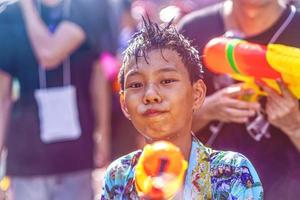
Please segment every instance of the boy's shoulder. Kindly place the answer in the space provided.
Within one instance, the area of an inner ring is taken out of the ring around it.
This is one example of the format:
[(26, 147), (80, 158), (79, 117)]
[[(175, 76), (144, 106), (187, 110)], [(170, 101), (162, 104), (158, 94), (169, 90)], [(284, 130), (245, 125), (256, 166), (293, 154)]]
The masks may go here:
[(238, 177), (242, 175), (243, 174), (249, 174), (249, 177), (257, 176), (256, 170), (255, 169), (251, 162), (243, 154), (231, 151), (212, 151), (211, 155), (210, 156), (210, 166), (213, 177), (217, 178), (222, 177)]
[[(244, 194), (257, 197), (257, 199), (261, 199), (263, 194), (262, 186), (260, 180), (256, 171), (254, 167), (250, 161), (243, 154), (235, 152), (229, 151), (212, 151), (210, 158), (210, 169), (212, 177), (212, 181), (214, 192), (219, 194), (227, 192), (234, 196), (240, 196)], [(228, 189), (228, 188), (232, 188), (230, 193)]]
[(106, 172), (106, 176), (109, 176), (112, 180), (121, 179), (128, 176), (137, 163), (138, 160), (142, 152), (141, 150), (138, 150), (123, 156), (112, 162), (108, 167)]
[(243, 165), (248, 165), (250, 162), (247, 157), (240, 153), (231, 151), (224, 151), (212, 150), (210, 155), (211, 165), (229, 165), (237, 167)]
[(106, 171), (105, 177), (104, 178), (104, 182), (102, 190), (102, 195), (101, 199), (136, 199), (137, 195), (134, 189), (134, 167), (135, 167), (140, 156), (142, 151), (138, 150), (139, 151), (136, 151), (121, 157), (116, 160), (109, 165)]

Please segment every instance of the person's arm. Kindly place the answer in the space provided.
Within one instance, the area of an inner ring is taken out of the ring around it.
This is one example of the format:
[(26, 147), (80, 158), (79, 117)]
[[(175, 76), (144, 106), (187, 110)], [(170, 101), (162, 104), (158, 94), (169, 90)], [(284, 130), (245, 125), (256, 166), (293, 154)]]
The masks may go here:
[(27, 32), (32, 45), (36, 56), (38, 61), (43, 67), (48, 68), (53, 68), (60, 64), (61, 62), (82, 44), (86, 37), (85, 33), (80, 26), (72, 22), (68, 21), (64, 21), (59, 24), (54, 34), (50, 32), (45, 24), (40, 17), (38, 12), (34, 5), (33, 0), (21, 0), (21, 6), (23, 14)]
[(10, 110), (12, 99), (11, 90), (12, 88), (11, 77), (7, 74), (0, 70), (0, 155), (4, 147), (5, 135), (6, 131), (6, 127), (8, 122)]
[(299, 126), (297, 130), (293, 130), (291, 133), (287, 132), (286, 133), (292, 136), (289, 137), (291, 141), (295, 146), (298, 150), (300, 153), (300, 129)]
[(95, 144), (95, 156), (94, 156), (96, 167), (102, 167), (107, 164), (110, 160), (110, 149), (111, 139), (110, 141), (111, 133), (111, 95), (109, 87), (108, 81), (104, 75), (102, 66), (100, 61), (97, 61), (94, 66), (92, 74), (91, 87), (91, 92), (93, 107), (95, 118), (94, 140)]
[(254, 116), (259, 109), (259, 104), (254, 102), (249, 102), (242, 100), (237, 99), (237, 97), (245, 95), (249, 95), (254, 92), (250, 90), (243, 90), (241, 84), (236, 84), (218, 91), (209, 96), (207, 96), (200, 110), (195, 112), (193, 117), (193, 121), (192, 128), (194, 132), (196, 132), (203, 129), (206, 125), (212, 121), (216, 120), (227, 123), (231, 122), (238, 123), (246, 123), (250, 117)]
[(266, 113), (268, 117), (268, 121), (274, 126), (282, 130), (289, 138), (298, 150), (300, 153), (300, 117), (299, 102), (297, 98), (293, 96), (284, 83), (279, 79), (278, 84), (281, 90), (281, 95), (274, 91), (268, 87), (261, 83), (260, 84), (264, 91), (268, 93), (267, 101), (266, 106)]

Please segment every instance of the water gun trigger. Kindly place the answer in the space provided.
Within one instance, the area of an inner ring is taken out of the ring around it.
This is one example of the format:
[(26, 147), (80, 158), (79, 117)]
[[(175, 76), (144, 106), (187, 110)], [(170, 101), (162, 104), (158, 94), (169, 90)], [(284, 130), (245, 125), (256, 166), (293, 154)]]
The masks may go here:
[[(250, 102), (257, 102), (260, 96), (265, 96), (268, 94), (262, 90), (256, 83), (256, 79), (252, 77), (248, 77), (237, 74), (231, 74), (230, 76), (234, 79), (242, 82), (241, 90), (245, 91), (240, 95), (236, 97), (238, 98), (238, 99)], [(247, 92), (250, 90), (252, 92)]]

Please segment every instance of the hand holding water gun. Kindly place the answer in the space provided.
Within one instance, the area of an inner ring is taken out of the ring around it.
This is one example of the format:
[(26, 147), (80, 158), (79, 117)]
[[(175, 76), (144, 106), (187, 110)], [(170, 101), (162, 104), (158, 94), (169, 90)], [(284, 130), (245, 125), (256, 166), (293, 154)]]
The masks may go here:
[(137, 164), (135, 172), (136, 188), (139, 195), (142, 199), (156, 199), (165, 200), (173, 198), (178, 192), (181, 188), (183, 183), (185, 172), (187, 168), (187, 163), (184, 158), (179, 148), (171, 143), (164, 141), (159, 141), (149, 145), (149, 144), (145, 146), (142, 154)]
[(269, 87), (280, 93), (280, 89), (276, 81), (281, 78), (293, 95), (300, 99), (300, 49), (293, 47), (277, 44), (269, 44), (266, 46), (248, 42), (240, 39), (236, 39), (221, 37), (215, 38), (208, 42), (204, 50), (204, 61), (208, 69), (219, 74), (229, 74), (235, 79), (245, 82), (245, 88), (251, 88), (256, 91), (256, 94), (252, 100), (255, 100), (258, 95), (267, 95), (255, 84), (256, 80), (263, 82)]

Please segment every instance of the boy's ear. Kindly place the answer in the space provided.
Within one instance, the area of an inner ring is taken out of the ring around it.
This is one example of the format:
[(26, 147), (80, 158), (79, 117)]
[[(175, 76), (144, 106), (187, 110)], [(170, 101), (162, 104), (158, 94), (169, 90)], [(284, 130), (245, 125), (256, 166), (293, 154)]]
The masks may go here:
[(206, 94), (206, 86), (202, 80), (200, 79), (196, 81), (193, 85), (193, 89), (194, 101), (193, 110), (199, 110), (202, 105), (204, 101)]
[(125, 101), (124, 91), (121, 91), (120, 94), (120, 100), (119, 98), (121, 107), (123, 113), (127, 119), (131, 120), (130, 115), (127, 108)]

